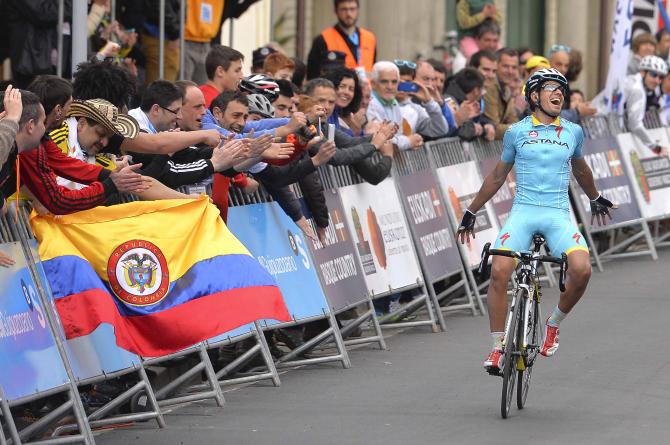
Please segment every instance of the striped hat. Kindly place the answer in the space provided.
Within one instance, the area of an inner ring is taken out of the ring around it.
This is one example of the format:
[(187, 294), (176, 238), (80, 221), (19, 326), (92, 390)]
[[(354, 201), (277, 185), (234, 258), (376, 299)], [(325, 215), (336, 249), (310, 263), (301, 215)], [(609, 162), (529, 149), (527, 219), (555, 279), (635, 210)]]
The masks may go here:
[(73, 100), (65, 117), (83, 117), (91, 119), (114, 133), (129, 139), (134, 139), (139, 132), (139, 126), (137, 122), (133, 117), (118, 113), (118, 108), (111, 103), (103, 99), (92, 99), (88, 100)]

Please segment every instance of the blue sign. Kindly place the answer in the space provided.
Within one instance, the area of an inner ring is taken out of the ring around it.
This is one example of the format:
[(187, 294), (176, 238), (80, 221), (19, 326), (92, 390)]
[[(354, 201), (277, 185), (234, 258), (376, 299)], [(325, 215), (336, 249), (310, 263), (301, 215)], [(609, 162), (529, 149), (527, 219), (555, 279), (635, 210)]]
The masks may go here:
[[(63, 339), (67, 354), (76, 380), (83, 380), (102, 375), (106, 373), (111, 373), (141, 365), (138, 356), (118, 347), (112, 326), (103, 322), (89, 335), (66, 340), (62, 328), (59, 333)], [(37, 266), (41, 281), (44, 285), (51, 303), (51, 310), (57, 314), (52, 295), (40, 261)], [(37, 241), (29, 240), (33, 258), (39, 258)], [(59, 322), (61, 318), (55, 317)]]
[(68, 377), (50, 329), (44, 307), (41, 303), (23, 252), (19, 243), (0, 244), (0, 251), (14, 259), (15, 265), (8, 268), (0, 267), (0, 332), (0, 383), (8, 400), (14, 400), (57, 387), (67, 383)]
[[(275, 202), (234, 207), (229, 209), (228, 226), (232, 232), (258, 260), (263, 267), (276, 279), (290, 314), (297, 320), (320, 315), (328, 312), (328, 305), (316, 274), (315, 267), (310, 257), (307, 245), (300, 230)], [(278, 322), (269, 320), (267, 324), (275, 324)]]

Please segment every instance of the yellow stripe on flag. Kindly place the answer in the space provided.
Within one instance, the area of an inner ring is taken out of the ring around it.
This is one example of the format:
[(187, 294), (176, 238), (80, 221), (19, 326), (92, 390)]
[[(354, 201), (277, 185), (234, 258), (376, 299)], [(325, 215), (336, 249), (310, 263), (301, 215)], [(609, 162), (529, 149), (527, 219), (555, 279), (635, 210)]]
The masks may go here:
[(162, 252), (169, 266), (171, 282), (181, 277), (197, 262), (222, 255), (233, 254), (251, 255), (243, 244), (233, 236), (219, 216), (219, 210), (204, 195), (197, 199), (148, 201), (101, 207), (58, 217), (33, 215), (30, 222), (39, 242), (39, 254), (43, 261), (66, 255), (74, 255), (89, 261), (101, 278), (105, 278), (107, 264), (111, 254), (118, 246), (132, 240), (148, 241), (156, 245)]

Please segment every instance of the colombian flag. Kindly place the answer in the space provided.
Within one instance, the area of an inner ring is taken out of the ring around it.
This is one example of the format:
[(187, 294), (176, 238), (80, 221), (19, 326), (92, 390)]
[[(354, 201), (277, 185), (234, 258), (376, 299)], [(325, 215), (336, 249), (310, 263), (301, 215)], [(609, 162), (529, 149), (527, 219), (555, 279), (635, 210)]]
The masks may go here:
[(39, 243), (39, 252), (67, 338), (89, 335), (103, 322), (114, 326), (117, 344), (122, 348), (143, 356), (152, 357), (172, 353), (255, 320), (267, 318), (288, 322), (290, 318), (282, 296), (273, 278), (229, 231), (219, 216), (219, 211), (204, 196), (194, 200), (169, 200), (131, 203), (109, 207), (101, 207), (64, 216), (33, 216), (31, 223)]

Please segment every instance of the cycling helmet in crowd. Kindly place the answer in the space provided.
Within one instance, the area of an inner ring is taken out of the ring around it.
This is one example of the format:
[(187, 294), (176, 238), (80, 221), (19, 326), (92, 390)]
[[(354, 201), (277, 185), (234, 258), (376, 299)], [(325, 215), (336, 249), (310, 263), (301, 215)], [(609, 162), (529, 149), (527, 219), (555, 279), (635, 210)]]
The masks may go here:
[(658, 74), (665, 77), (668, 73), (668, 67), (665, 61), (661, 58), (653, 55), (649, 55), (642, 58), (639, 64), (639, 70), (652, 72)]
[(279, 87), (275, 80), (272, 78), (263, 74), (253, 74), (246, 77), (240, 82), (239, 87), (240, 91), (250, 94), (260, 94), (264, 96), (272, 102), (278, 98), (279, 92)]
[(526, 82), (525, 87), (525, 94), (526, 100), (531, 106), (535, 105), (531, 101), (531, 93), (540, 89), (545, 82), (554, 81), (560, 84), (564, 97), (567, 97), (569, 86), (565, 77), (557, 70), (553, 68), (545, 68), (533, 73)]
[(249, 113), (259, 115), (264, 118), (274, 118), (274, 108), (270, 102), (268, 98), (261, 94), (252, 94), (247, 96), (249, 107)]

